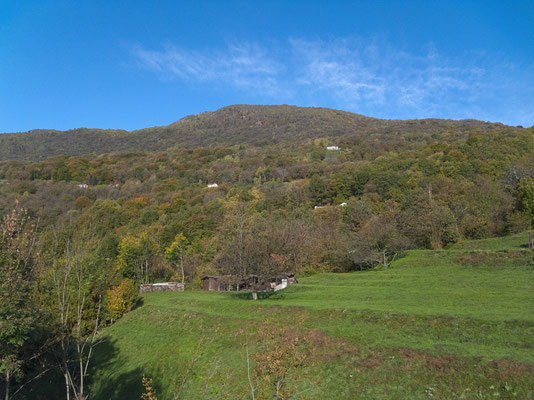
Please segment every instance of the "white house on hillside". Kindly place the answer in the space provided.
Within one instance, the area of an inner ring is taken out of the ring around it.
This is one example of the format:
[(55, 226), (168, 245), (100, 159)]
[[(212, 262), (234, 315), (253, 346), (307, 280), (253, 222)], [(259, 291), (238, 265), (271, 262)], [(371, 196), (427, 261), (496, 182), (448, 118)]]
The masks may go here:
[(326, 149), (332, 151), (340, 150), (341, 149), (337, 146), (327, 146)]

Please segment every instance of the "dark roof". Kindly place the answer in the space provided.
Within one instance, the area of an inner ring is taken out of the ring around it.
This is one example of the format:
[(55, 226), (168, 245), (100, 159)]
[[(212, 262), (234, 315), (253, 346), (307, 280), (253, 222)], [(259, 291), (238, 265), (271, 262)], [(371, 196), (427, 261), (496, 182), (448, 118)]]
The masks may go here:
[(219, 276), (205, 276), (200, 279), (202, 280), (214, 278), (212, 279), (219, 279)]

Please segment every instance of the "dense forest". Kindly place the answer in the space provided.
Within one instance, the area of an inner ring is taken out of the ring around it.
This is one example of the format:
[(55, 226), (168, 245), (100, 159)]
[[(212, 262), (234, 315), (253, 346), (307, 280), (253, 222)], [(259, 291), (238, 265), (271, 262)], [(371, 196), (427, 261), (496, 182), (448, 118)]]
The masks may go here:
[(16, 392), (31, 380), (46, 379), (63, 381), (67, 392), (82, 398), (95, 335), (103, 325), (110, 324), (134, 306), (139, 283), (185, 280), (188, 289), (199, 289), (201, 277), (211, 274), (245, 277), (251, 274), (265, 278), (287, 270), (303, 276), (326, 271), (340, 272), (384, 268), (410, 248), (441, 249), (463, 239), (478, 239), (525, 231), (534, 223), (534, 130), (475, 121), (418, 120), (406, 121), (380, 120), (334, 110), (277, 106), (234, 106), (185, 118), (171, 125), (132, 132), (81, 129), (67, 132), (45, 131), (0, 135), (0, 204), (1, 230), (0, 255), (5, 266), (0, 277), (0, 309), (3, 319), (0, 335), (0, 370), (5, 391)]

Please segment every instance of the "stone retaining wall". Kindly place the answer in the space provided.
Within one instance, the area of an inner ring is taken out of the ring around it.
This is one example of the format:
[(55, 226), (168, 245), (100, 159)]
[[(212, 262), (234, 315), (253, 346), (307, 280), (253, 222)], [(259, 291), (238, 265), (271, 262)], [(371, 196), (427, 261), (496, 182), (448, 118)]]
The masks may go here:
[(167, 283), (145, 284), (140, 284), (140, 293), (153, 292), (167, 292), (184, 291), (185, 283), (171, 282), (165, 282)]

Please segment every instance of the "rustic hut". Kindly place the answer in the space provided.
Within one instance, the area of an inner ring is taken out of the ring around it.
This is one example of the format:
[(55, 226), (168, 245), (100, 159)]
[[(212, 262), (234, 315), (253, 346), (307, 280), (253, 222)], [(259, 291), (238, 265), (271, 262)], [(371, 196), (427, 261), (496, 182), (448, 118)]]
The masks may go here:
[(242, 279), (238, 276), (226, 275), (220, 276), (205, 276), (201, 278), (203, 285), (203, 290), (210, 291), (227, 291), (236, 290), (236, 291), (249, 289), (251, 286), (251, 282), (257, 282), (257, 277), (252, 276), (246, 279)]
[(221, 286), (220, 277), (218, 276), (206, 276), (201, 279), (203, 283), (203, 290), (210, 291), (219, 291), (221, 290)]
[(153, 292), (167, 292), (184, 291), (185, 283), (173, 282), (163, 282), (165, 283), (143, 284), (140, 285), (140, 293)]
[(223, 275), (221, 276), (205, 276), (201, 278), (203, 285), (203, 290), (210, 291), (221, 291), (240, 290), (242, 285), (239, 277), (230, 275)]
[[(208, 291), (252, 290), (257, 291), (268, 291), (276, 289), (284, 288), (289, 284), (298, 283), (293, 272), (285, 272), (274, 278), (266, 279), (261, 279), (256, 275), (251, 274), (245, 278), (241, 278), (237, 276), (230, 275), (214, 276), (205, 276), (202, 278), (203, 290)], [(283, 284), (283, 287), (279, 286)]]

